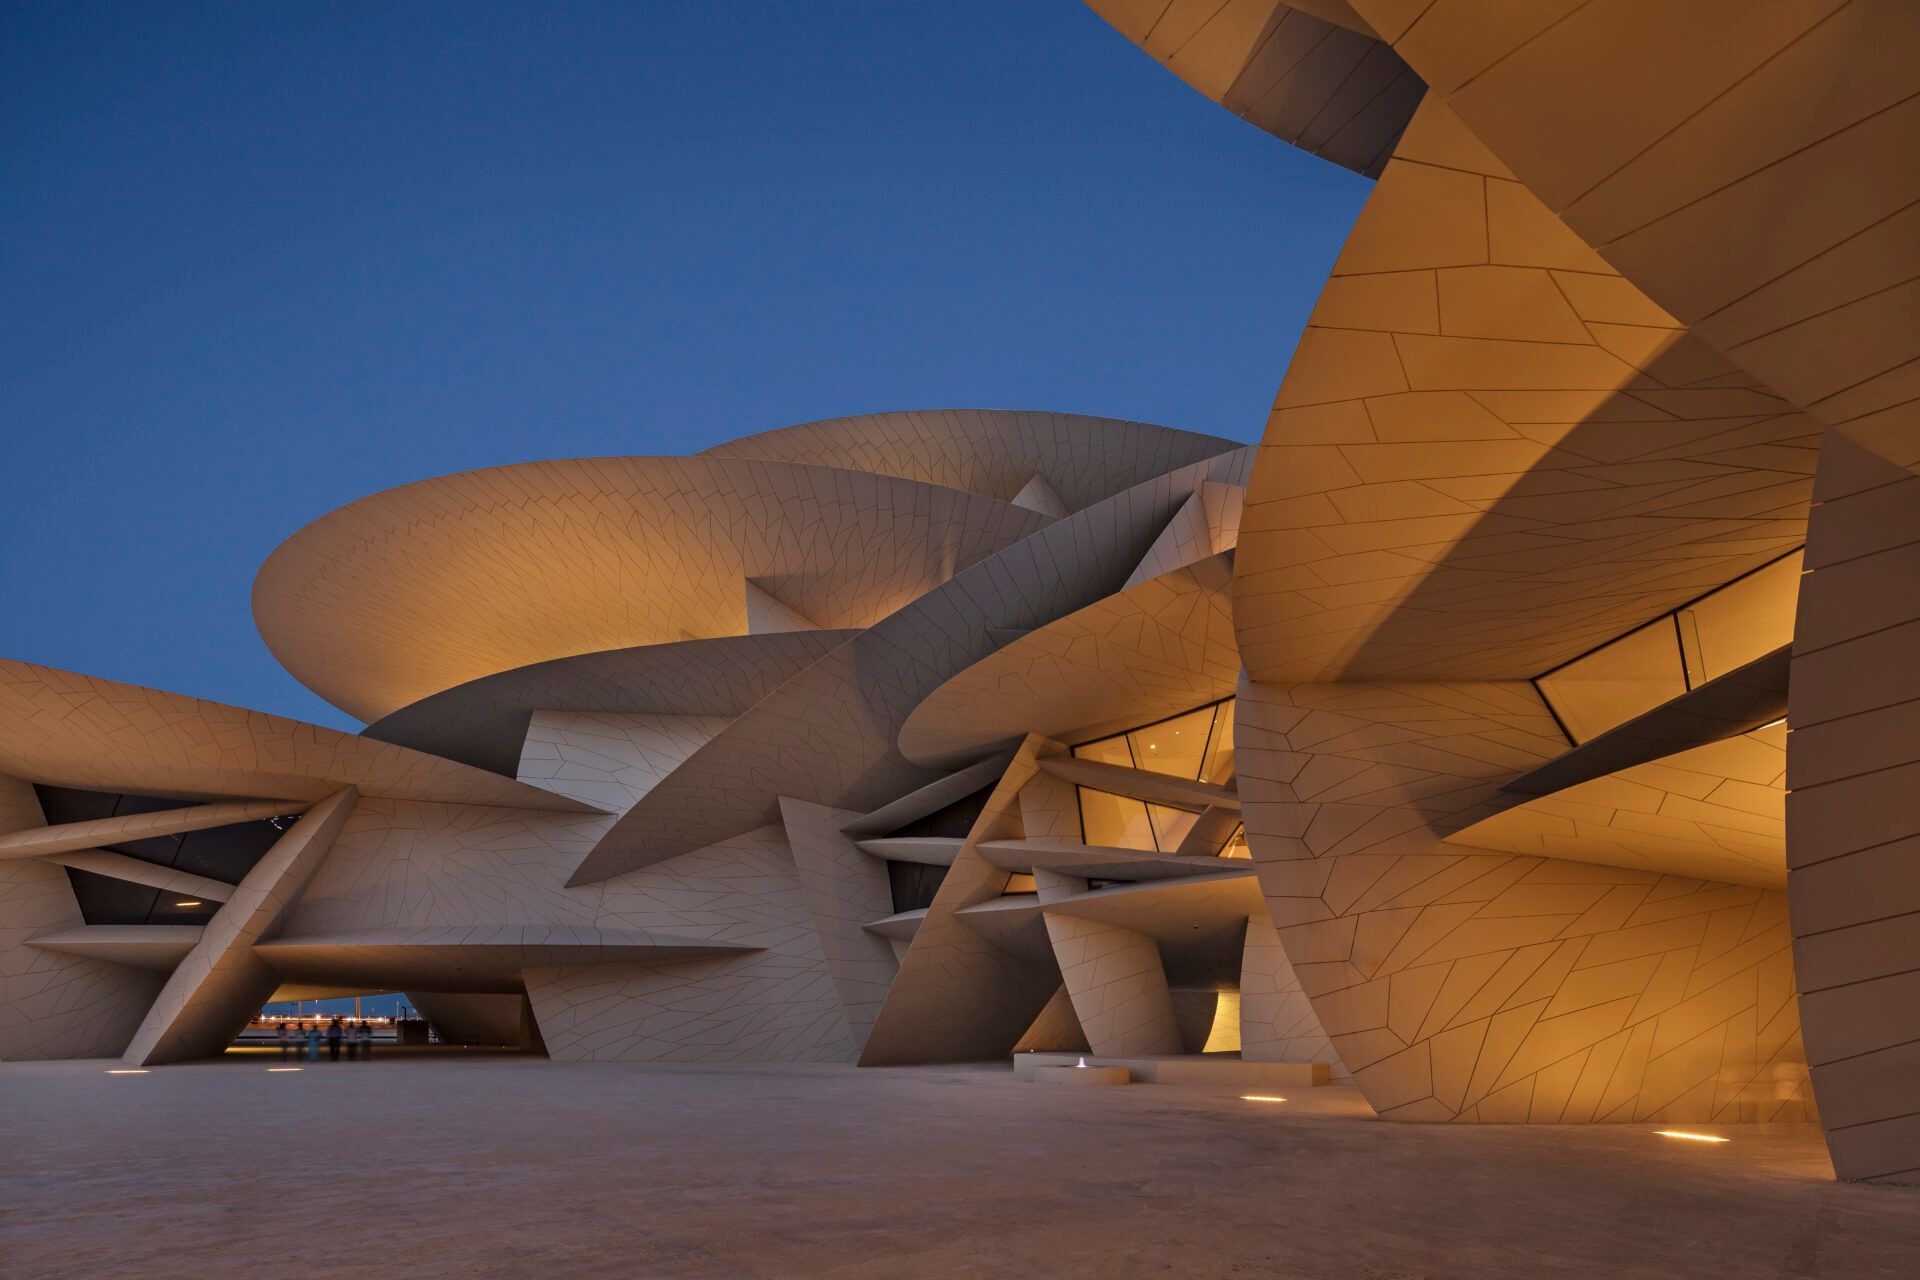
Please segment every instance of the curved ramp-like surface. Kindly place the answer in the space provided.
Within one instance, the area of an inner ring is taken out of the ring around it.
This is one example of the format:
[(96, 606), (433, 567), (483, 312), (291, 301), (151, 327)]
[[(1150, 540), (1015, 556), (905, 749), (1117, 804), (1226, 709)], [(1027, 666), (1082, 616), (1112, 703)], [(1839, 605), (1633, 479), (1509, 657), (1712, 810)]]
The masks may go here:
[(1439, 103), (1422, 104), (1344, 247), (1281, 385), (1242, 516), (1234, 592), (1239, 651), (1256, 680), (1523, 679), (1548, 670), (1791, 550), (1803, 540), (1818, 424), (1710, 350), (1570, 231)]
[(0, 771), (59, 786), (150, 795), (319, 800), (349, 785), (366, 795), (397, 799), (590, 813), (582, 803), (436, 756), (264, 713), (29, 664), (0, 660)]
[(779, 797), (865, 812), (940, 776), (907, 760), (895, 746), (900, 728), (920, 700), (951, 676), (1001, 646), (995, 629), (1030, 629), (1114, 592), (1170, 518), (1204, 480), (1241, 483), (1248, 451), (1237, 451), (1146, 482), (1042, 529), (1021, 543), (968, 569), (820, 660), (730, 724), (624, 813), (569, 879), (575, 885), (606, 879), (779, 820)]
[(1049, 517), (978, 495), (893, 477), (757, 459), (699, 457), (584, 459), (522, 464), (439, 477), (373, 495), (324, 516), (288, 539), (269, 558), (254, 583), (254, 616), (268, 647), (297, 679), (349, 713), (370, 721), (467, 681), (559, 657), (750, 632), (749, 587), (822, 628), (862, 627), (882, 618), (967, 566), (1052, 523)]
[(1786, 888), (1785, 810), (1786, 728), (1777, 725), (1703, 744), (1531, 799), (1481, 820), (1448, 838), (1451, 845), (1637, 869), (1778, 890)]
[(1088, 0), (1089, 7), (1200, 93), (1262, 129), (1306, 151), (1366, 175), (1377, 175), (1426, 88), (1419, 78), (1344, 0)]
[(858, 632), (850, 630), (806, 630), (678, 642), (560, 658), (480, 678), (430, 696), (381, 718), (362, 732), (365, 736), (456, 760), (509, 777), (516, 776), (531, 717), (537, 711), (577, 711), (601, 714), (638, 713), (666, 715), (735, 716)]
[(1151, 478), (1240, 447), (1231, 440), (1139, 422), (1047, 412), (961, 409), (891, 412), (830, 419), (759, 433), (712, 447), (701, 456), (746, 457), (847, 468), (954, 488), (1045, 511), (1054, 499), (1069, 512), (1079, 510)]
[(1113, 730), (1146, 723), (1231, 696), (1241, 668), (1233, 630), (1230, 561), (1223, 554), (1145, 581), (1030, 631), (947, 680), (915, 708), (900, 731), (900, 752), (918, 763), (937, 766), (1019, 738), (1029, 731), (1073, 743)]

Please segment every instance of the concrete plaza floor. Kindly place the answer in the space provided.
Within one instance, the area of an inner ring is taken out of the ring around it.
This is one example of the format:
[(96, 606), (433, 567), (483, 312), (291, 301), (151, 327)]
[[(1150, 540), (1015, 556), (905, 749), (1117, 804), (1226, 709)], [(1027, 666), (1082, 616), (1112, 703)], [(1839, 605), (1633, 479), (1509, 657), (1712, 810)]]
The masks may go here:
[(260, 1056), (108, 1076), (112, 1062), (0, 1065), (0, 1277), (213, 1277), (288, 1274), (545, 1277), (1170, 1277), (1911, 1276), (1920, 1273), (1920, 1189), (1836, 1184), (1813, 1126), (1726, 1128), (1724, 1146), (1662, 1139), (1650, 1127), (1434, 1127), (1379, 1123), (1351, 1088), (1291, 1089), (1284, 1103), (1244, 1102), (1236, 1093), (1148, 1086), (1083, 1090), (1017, 1083), (1006, 1068), (919, 1068), (559, 1066), (534, 1058), (444, 1057), (313, 1064), (293, 1073)]

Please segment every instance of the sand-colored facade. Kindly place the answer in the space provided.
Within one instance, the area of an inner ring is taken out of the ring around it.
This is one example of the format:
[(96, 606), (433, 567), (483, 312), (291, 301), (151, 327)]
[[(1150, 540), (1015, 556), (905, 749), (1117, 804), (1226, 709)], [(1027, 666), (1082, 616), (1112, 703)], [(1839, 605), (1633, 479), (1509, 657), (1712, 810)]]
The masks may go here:
[(369, 726), (359, 735), (42, 667), (0, 662), (0, 1059), (117, 1056), (148, 1064), (214, 1054), (267, 998), (395, 989), (448, 1026), (526, 1043), (561, 1061), (935, 1063), (1053, 1049), (1324, 1065), (1390, 1120), (1541, 1123), (1821, 1121), (1842, 1178), (1920, 1181), (1920, 688), (1920, 424), (1914, 390), (1920, 171), (1901, 150), (1920, 34), (1910, 7), (1886, 3), (1504, 6), (1371, 0), (1094, 0), (1093, 9), (1199, 91), (1287, 142), (1377, 180), (1292, 358), (1257, 446), (1111, 418), (985, 410), (886, 413), (771, 430), (685, 458), (582, 459), (466, 472), (377, 494), (315, 521), (270, 555), (253, 589), (261, 634), (295, 677)]

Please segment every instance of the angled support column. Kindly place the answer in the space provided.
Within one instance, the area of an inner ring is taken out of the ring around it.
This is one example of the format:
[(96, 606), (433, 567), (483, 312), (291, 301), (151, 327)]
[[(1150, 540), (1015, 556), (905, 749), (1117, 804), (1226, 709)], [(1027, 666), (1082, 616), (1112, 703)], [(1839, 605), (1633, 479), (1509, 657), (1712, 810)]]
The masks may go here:
[(1836, 1174), (1843, 1179), (1920, 1183), (1920, 473), (1920, 431), (1901, 421), (1894, 432), (1832, 427), (1823, 439), (1794, 644), (1789, 710), (1787, 825), (1788, 891), (1807, 1055)]
[(1319, 1020), (1372, 1106), (1388, 1119), (1550, 1123), (1759, 1121), (1807, 1118), (1809, 1098), (1797, 1015), (1784, 893), (1570, 860), (1512, 855), (1450, 844), (1445, 839), (1501, 805), (1501, 784), (1561, 751), (1561, 741), (1537, 692), (1524, 682), (1267, 684), (1243, 682), (1235, 727), (1239, 776), (1251, 847), (1272, 922)]
[[(116, 1056), (122, 1050), (163, 982), (161, 975), (109, 962), (101, 958), (35, 947), (34, 940), (85, 926), (65, 869), (41, 858), (0, 859), (0, 1061)], [(0, 776), (0, 832), (44, 829), (45, 819), (32, 785), (17, 778)]]
[(1108, 1056), (1172, 1055), (1181, 1053), (1183, 1043), (1157, 944), (1147, 935), (1120, 926), (1081, 917), (1045, 912), (1044, 919), (1072, 1006), (1093, 1053)]
[(975, 847), (981, 842), (1020, 835), (1019, 795), (1036, 773), (1034, 756), (1047, 740), (1030, 735), (1014, 756), (961, 847), (890, 988), (860, 1060), (861, 1065), (893, 1065), (1001, 1058), (1009, 1054), (1061, 984), (1058, 974), (1002, 949), (956, 916), (957, 910), (1002, 896), (1010, 873), (986, 861)]
[(207, 925), (199, 943), (169, 979), (122, 1056), (129, 1064), (154, 1065), (219, 1054), (279, 985), (279, 976), (252, 952), (254, 943), (272, 935), (295, 903), (350, 814), (358, 793), (352, 786), (314, 805), (300, 821), (283, 835), (234, 890), (231, 898)]
[(780, 803), (782, 819), (798, 877), (825, 960), (857, 1047), (863, 1048), (899, 967), (890, 940), (867, 930), (864, 925), (895, 914), (886, 862), (862, 851), (843, 828), (860, 814), (782, 797)]
[(1243, 955), (1240, 994), (1241, 1055), (1244, 1060), (1329, 1064), (1334, 1079), (1351, 1079), (1318, 1019), (1271, 922), (1263, 911), (1250, 916)]
[(55, 864), (218, 903), (227, 901), (235, 889), (230, 884), (106, 850), (84, 849), (44, 856), (44, 860)]
[(301, 801), (242, 801), (219, 803), (41, 827), (0, 836), (0, 858), (37, 857), (129, 841), (213, 828), (237, 823), (303, 813), (309, 805)]

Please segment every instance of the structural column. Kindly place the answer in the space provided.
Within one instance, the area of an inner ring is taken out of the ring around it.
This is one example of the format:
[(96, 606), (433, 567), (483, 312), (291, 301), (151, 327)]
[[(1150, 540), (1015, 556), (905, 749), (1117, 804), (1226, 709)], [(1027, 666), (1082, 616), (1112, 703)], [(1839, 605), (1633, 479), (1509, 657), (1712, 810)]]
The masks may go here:
[(1920, 1182), (1920, 474), (1920, 433), (1833, 427), (1823, 439), (1796, 629), (1791, 681), (1788, 747), (1788, 887), (1807, 1054), (1836, 1173), (1840, 1178)]
[(358, 794), (351, 786), (316, 804), (277, 841), (246, 876), (204, 930), (200, 940), (168, 980), (122, 1056), (129, 1064), (152, 1065), (221, 1054), (280, 984), (277, 974), (253, 953), (253, 944), (272, 935), (296, 902), (350, 814)]

